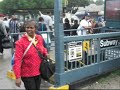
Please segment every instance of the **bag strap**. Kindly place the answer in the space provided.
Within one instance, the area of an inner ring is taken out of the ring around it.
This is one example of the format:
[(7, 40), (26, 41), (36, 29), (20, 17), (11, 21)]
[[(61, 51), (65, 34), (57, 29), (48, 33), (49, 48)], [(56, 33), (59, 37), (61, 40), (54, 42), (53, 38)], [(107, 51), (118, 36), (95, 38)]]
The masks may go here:
[[(35, 37), (34, 37), (31, 42), (26, 49), (22, 57), (22, 60), (23, 58), (31, 46), (32, 44), (35, 39)], [(15, 55), (14, 53), (12, 58), (14, 58), (14, 54)], [(23, 63), (23, 60), (22, 61)]]
[(45, 60), (49, 59), (51, 61), (55, 61), (51, 59), (46, 57), (47, 56), (43, 56), (43, 55), (37, 48), (34, 44), (33, 45), (37, 51), (40, 58), (43, 58), (41, 59)]
[(46, 59), (43, 55), (37, 48), (34, 44), (33, 45), (37, 51), (40, 58), (44, 59), (42, 60)]
[[(37, 48), (33, 43), (33, 45), (37, 51), (40, 58), (42, 58), (42, 60), (46, 60), (44, 61), (49, 62), (47, 60), (48, 58), (43, 56), (41, 52), (37, 49)], [(48, 66), (47, 66), (51, 73), (54, 73), (54, 71)], [(49, 58), (50, 61), (54, 61), (53, 60)]]
[(23, 58), (31, 46), (35, 39), (35, 35), (34, 37), (29, 45), (26, 49), (22, 57), (22, 60)]

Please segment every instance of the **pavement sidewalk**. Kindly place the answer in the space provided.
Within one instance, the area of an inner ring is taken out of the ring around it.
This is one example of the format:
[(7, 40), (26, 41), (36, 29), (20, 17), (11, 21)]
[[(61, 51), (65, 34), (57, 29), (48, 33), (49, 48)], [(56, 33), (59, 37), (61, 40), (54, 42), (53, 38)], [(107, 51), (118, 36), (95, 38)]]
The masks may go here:
[[(16, 87), (14, 82), (15, 81), (7, 77), (7, 71), (10, 70), (11, 70), (11, 60), (12, 56), (11, 53), (11, 49), (5, 49), (4, 52), (5, 53), (1, 56), (0, 54), (0, 89), (24, 89), (24, 87), (23, 82), (20, 88)], [(52, 85), (42, 80), (41, 87), (41, 89), (48, 89), (49, 85), (50, 86)], [(53, 52), (55, 51), (50, 51), (50, 55), (53, 60), (54, 58), (54, 53)]]

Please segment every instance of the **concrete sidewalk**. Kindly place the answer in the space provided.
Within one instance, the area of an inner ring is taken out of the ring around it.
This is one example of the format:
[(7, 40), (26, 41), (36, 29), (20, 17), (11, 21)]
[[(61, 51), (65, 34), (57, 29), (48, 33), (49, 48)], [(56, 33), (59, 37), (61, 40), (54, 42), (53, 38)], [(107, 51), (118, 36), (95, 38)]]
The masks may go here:
[[(20, 88), (16, 87), (15, 84), (14, 80), (11, 79), (6, 76), (7, 75), (7, 71), (10, 70), (11, 70), (11, 60), (12, 56), (11, 53), (11, 49), (6, 49), (5, 48), (4, 53), (1, 57), (0, 55), (0, 89), (24, 89), (24, 87), (23, 82)], [(50, 86), (52, 85), (42, 80), (41, 87), (41, 89), (48, 89), (49, 85)], [(50, 55), (53, 60), (54, 58), (54, 51), (50, 51)]]

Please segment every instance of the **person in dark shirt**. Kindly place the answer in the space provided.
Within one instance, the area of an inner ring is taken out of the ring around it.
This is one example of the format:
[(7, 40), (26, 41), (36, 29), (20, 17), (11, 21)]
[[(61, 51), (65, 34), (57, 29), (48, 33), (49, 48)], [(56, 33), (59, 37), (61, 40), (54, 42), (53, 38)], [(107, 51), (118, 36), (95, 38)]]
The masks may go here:
[(8, 34), (4, 23), (3, 20), (4, 15), (2, 14), (0, 14), (0, 55), (3, 55), (3, 51), (4, 51), (2, 44), (2, 40), (3, 38), (8, 36)]
[[(64, 30), (69, 30), (71, 28), (68, 18), (66, 18), (65, 21), (64, 25), (62, 26), (64, 26)], [(64, 31), (64, 35), (66, 36), (70, 36), (70, 31)]]
[(47, 31), (47, 28), (45, 22), (44, 24), (44, 19), (41, 17), (39, 17), (38, 27), (38, 31)]
[[(43, 35), (39, 32), (42, 31), (47, 31), (47, 28), (45, 22), (44, 24), (44, 20), (43, 17), (39, 17), (38, 27), (38, 31), (37, 29), (36, 34), (40, 35), (40, 37), (41, 35), (43, 39), (45, 38), (42, 36)], [(47, 44), (45, 41), (45, 40), (43, 40), (43, 43), (44, 47), (47, 48), (48, 51)]]
[(9, 29), (10, 33), (12, 33), (12, 35), (11, 35), (13, 39), (13, 45), (15, 49), (15, 43), (19, 38), (19, 34), (17, 33), (21, 32), (18, 30), (20, 30), (19, 25), (20, 27), (20, 24), (17, 17), (14, 15), (12, 15), (12, 18), (9, 23), (9, 27), (10, 31)]
[[(77, 29), (79, 25), (78, 22), (78, 20), (74, 20), (74, 23), (72, 27), (70, 28), (73, 29)], [(71, 31), (72, 35), (77, 35), (76, 31), (72, 31), (72, 33)]]

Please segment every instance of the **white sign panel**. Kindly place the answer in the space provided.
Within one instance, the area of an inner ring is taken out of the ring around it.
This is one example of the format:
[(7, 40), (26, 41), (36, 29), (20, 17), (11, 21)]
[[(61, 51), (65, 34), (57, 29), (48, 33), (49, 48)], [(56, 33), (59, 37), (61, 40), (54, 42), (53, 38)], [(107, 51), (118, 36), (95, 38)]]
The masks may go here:
[(68, 47), (69, 53), (69, 60), (70, 62), (75, 61), (79, 59), (80, 60), (82, 60), (82, 42), (72, 42), (71, 44), (70, 42)]

